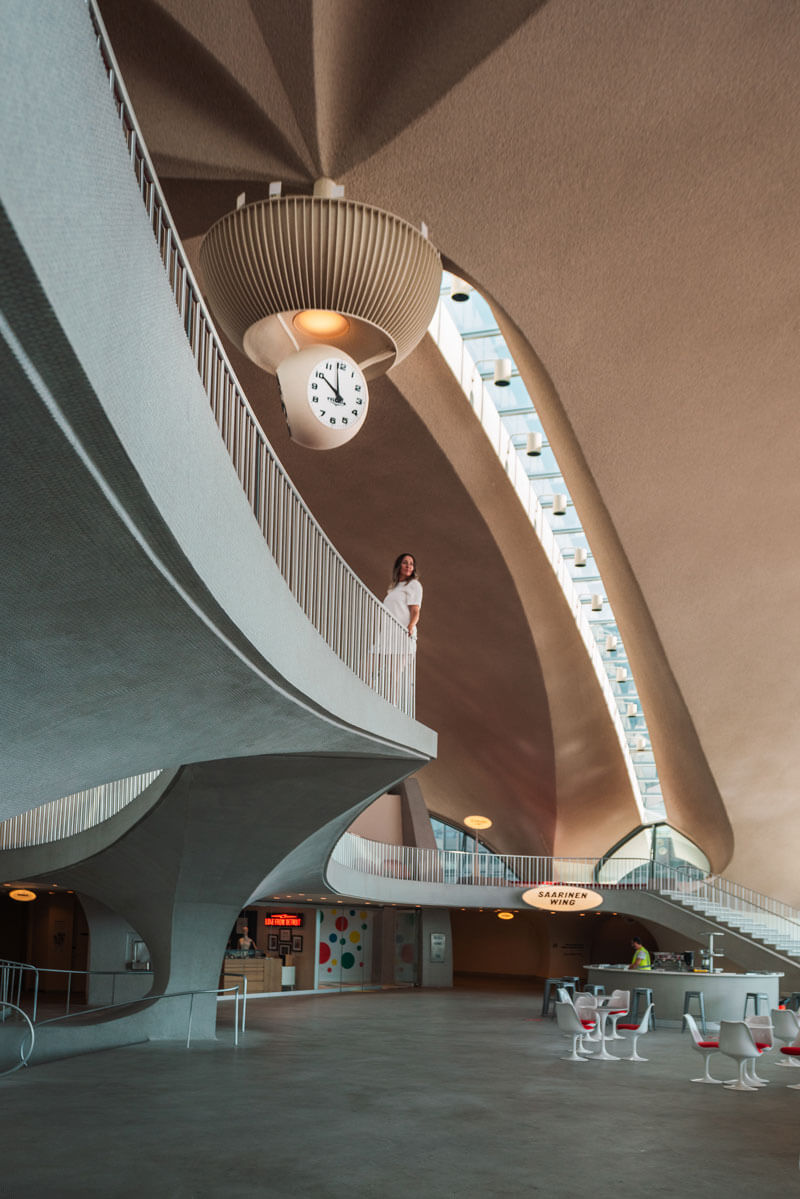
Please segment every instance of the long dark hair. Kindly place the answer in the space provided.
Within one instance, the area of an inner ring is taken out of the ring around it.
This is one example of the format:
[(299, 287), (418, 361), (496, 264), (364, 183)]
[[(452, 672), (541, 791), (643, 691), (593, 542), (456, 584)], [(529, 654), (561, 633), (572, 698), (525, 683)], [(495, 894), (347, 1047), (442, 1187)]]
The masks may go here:
[(407, 551), (400, 554), (395, 561), (393, 566), (392, 573), (391, 588), (397, 586), (400, 580), (400, 565), (405, 557), (410, 556), (414, 562), (414, 569), (409, 579), (403, 581), (405, 583), (418, 578), (416, 568), (416, 559), (413, 553)]

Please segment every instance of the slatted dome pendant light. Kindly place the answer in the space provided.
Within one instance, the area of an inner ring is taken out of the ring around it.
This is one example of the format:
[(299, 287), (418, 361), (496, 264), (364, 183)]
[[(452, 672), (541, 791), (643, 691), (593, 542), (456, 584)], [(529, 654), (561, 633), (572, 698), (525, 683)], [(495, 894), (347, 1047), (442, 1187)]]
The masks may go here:
[(424, 234), (390, 212), (341, 198), (329, 180), (319, 180), (313, 196), (278, 195), (240, 207), (214, 223), (201, 243), (200, 262), (207, 294), (216, 319), (230, 339), (259, 367), (278, 376), (291, 436), (307, 448), (330, 449), (349, 441), (362, 428), (368, 405), (367, 384), (407, 356), (423, 337), (435, 310), (441, 286), (441, 259)]

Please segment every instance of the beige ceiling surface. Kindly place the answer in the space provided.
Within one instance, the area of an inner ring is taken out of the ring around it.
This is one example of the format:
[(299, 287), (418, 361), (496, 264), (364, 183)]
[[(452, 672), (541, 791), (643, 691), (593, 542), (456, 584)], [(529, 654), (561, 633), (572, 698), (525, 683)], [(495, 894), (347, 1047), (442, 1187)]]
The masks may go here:
[[(798, 712), (796, 605), (800, 569), (793, 551), (800, 478), (794, 462), (800, 370), (798, 351), (800, 142), (800, 7), (780, 0), (580, 2), (402, 5), (371, 2), (139, 4), (101, 3), (145, 134), (183, 232), (195, 235), (231, 206), (243, 182), (256, 198), (272, 177), (307, 184), (329, 171), (346, 183), (348, 195), (426, 222), (442, 252), (490, 294), (546, 366), (563, 414), (551, 435), (568, 464), (567, 485), (588, 504), (580, 518), (598, 537), (597, 556), (615, 604), (632, 576), (640, 589), (626, 609), (621, 632), (651, 680), (642, 690), (668, 798), (687, 828), (699, 820), (719, 858), (726, 836), (719, 795), (734, 827), (735, 848), (728, 874), (789, 899), (800, 900), (792, 852)], [(766, 845), (765, 825), (781, 830), (781, 847)]]
[[(229, 357), (262, 425), (299, 490), (356, 573), (381, 597), (386, 590), (394, 557), (408, 549), (416, 555), (424, 588), (417, 671), (417, 717), (439, 733), (438, 758), (418, 776), (427, 805), (437, 814), (458, 822), (476, 811), (494, 820), (490, 843), (504, 852), (599, 854), (638, 822), (635, 803), (605, 704), (557, 581), (494, 453), (432, 341), (427, 340), (391, 375), (370, 384), (370, 416), (359, 436), (335, 453), (310, 453), (290, 441), (280, 409), (278, 384), (228, 344)], [(185, 243), (192, 260), (196, 257), (197, 241)]]

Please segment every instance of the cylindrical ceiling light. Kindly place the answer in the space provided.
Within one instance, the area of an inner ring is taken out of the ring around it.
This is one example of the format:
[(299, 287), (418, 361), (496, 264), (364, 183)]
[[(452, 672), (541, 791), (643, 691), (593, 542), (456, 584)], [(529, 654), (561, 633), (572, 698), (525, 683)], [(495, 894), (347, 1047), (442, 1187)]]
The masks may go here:
[(469, 300), (473, 289), (472, 285), (465, 281), (454, 276), (451, 283), (450, 294), (451, 300), (458, 302), (465, 302)]
[(591, 610), (595, 612), (602, 611), (603, 605), (603, 597), (597, 593), (591, 595)]
[(643, 752), (647, 747), (647, 742), (645, 736), (641, 734), (638, 734), (635, 739), (634, 749), (638, 752)]
[(585, 548), (581, 547), (576, 547), (574, 553), (574, 567), (582, 568), (587, 565), (587, 552)]
[(512, 369), (512, 363), (510, 359), (506, 358), (495, 359), (493, 371), (493, 381), (495, 386), (502, 387), (509, 386), (511, 381)]
[(629, 718), (635, 718), (638, 714), (638, 709), (637, 705), (633, 702), (628, 702), (626, 705), (626, 716)]
[(608, 634), (605, 639), (604, 648), (606, 653), (612, 653), (617, 651), (617, 637), (612, 634)]
[[(441, 257), (423, 233), (392, 213), (341, 198), (332, 183), (309, 196), (275, 196), (240, 207), (214, 223), (199, 248), (203, 284), (216, 320), (233, 343), (261, 368), (278, 376), (287, 423), (295, 441), (310, 448), (329, 449), (350, 439), (362, 427), (367, 408), (367, 384), (407, 356), (424, 336), (438, 302), (441, 282)], [(290, 361), (307, 350), (302, 362)]]
[(623, 683), (627, 681), (628, 674), (626, 668), (621, 666), (616, 668), (616, 683)]
[(555, 493), (553, 496), (552, 510), (554, 515), (565, 515), (567, 508), (567, 496), (560, 493)]
[(526, 443), (526, 456), (540, 456), (542, 452), (543, 441), (542, 434), (538, 432), (532, 432), (527, 434)]

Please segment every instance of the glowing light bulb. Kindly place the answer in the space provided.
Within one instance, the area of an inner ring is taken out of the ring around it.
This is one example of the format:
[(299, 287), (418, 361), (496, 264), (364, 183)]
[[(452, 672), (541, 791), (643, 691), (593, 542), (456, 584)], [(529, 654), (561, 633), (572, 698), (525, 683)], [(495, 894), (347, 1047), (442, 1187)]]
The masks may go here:
[(350, 327), (350, 321), (340, 313), (332, 310), (308, 309), (298, 312), (293, 319), (293, 324), (301, 331), (315, 337), (325, 338), (340, 337), (347, 333)]

